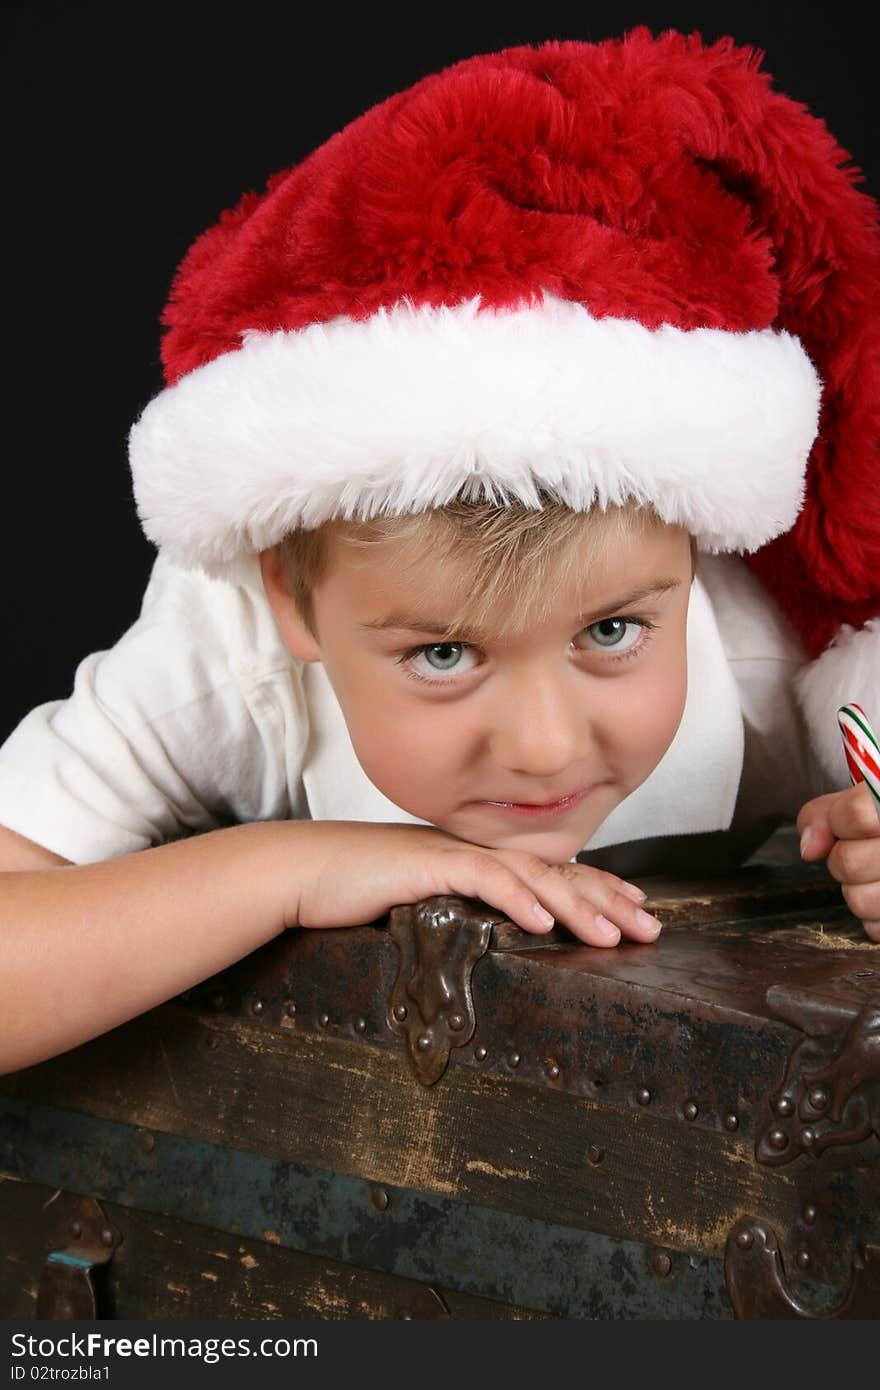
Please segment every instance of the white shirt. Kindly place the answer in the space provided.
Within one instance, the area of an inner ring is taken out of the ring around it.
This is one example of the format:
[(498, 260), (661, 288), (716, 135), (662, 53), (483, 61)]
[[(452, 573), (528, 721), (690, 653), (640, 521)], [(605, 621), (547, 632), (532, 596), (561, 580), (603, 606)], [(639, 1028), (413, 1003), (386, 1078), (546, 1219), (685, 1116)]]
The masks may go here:
[[(99, 861), (221, 826), (249, 821), (310, 818), (423, 823), (391, 802), (369, 781), (355, 757), (342, 712), (322, 665), (297, 661), (284, 647), (264, 593), (257, 560), (243, 565), (234, 584), (175, 566), (160, 554), (155, 563), (138, 619), (111, 649), (90, 654), (77, 667), (72, 696), (33, 708), (0, 748), (0, 823), (77, 864)], [(777, 824), (794, 817), (803, 801), (831, 788), (822, 781), (792, 689), (792, 676), (806, 660), (799, 640), (740, 558), (701, 556), (688, 612), (688, 698), (679, 731), (656, 770), (600, 826), (585, 851), (656, 837), (728, 830), (732, 825)]]

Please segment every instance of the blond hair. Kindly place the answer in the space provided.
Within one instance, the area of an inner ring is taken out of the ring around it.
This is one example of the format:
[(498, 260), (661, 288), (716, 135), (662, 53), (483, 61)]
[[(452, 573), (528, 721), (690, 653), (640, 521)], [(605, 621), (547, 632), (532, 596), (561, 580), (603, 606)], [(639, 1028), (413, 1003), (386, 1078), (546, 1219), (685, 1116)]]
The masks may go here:
[(395, 563), (406, 572), (429, 562), (453, 567), (460, 591), (446, 631), (437, 641), (450, 640), (459, 630), (484, 628), (490, 613), (500, 640), (515, 630), (545, 621), (556, 593), (570, 581), (575, 571), (586, 575), (611, 548), (663, 524), (652, 507), (633, 504), (576, 512), (542, 493), (542, 508), (455, 500), (445, 506), (416, 513), (358, 521), (330, 521), (315, 529), (293, 531), (274, 547), (288, 591), (316, 641), (312, 592), (327, 574), (334, 539), (353, 560), (368, 547), (398, 542)]

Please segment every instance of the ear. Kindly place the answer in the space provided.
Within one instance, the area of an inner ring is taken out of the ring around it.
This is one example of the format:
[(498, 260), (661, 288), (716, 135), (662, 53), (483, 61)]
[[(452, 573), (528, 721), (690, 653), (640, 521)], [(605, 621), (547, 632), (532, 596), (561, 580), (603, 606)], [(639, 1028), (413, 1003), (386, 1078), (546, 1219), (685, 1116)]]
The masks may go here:
[(279, 632), (286, 647), (298, 659), (310, 662), (321, 661), (321, 653), (319, 645), (308, 629), (285, 583), (280, 563), (274, 551), (269, 549), (260, 552), (259, 560), (264, 590), (274, 616)]

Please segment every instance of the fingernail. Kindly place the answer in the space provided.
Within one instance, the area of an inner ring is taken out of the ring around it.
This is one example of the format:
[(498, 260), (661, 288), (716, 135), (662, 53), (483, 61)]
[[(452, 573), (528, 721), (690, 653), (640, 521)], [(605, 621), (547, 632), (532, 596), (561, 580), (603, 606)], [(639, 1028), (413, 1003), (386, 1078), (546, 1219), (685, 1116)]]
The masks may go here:
[(636, 885), (622, 880), (621, 888), (629, 897), (638, 902), (644, 902), (647, 896), (646, 892)]
[(609, 939), (617, 940), (620, 936), (619, 930), (615, 925), (602, 915), (598, 915), (595, 920), (596, 925), (601, 935)]
[(662, 928), (662, 924), (657, 918), (640, 909), (636, 915), (636, 919), (639, 925), (646, 930), (650, 930), (657, 935)]
[(811, 841), (813, 837), (813, 831), (811, 826), (807, 826), (803, 832), (800, 839), (800, 853), (802, 857), (805, 857)]
[(548, 912), (544, 908), (541, 904), (536, 902), (533, 909), (536, 917), (540, 923), (546, 927), (552, 927), (555, 923), (554, 917)]

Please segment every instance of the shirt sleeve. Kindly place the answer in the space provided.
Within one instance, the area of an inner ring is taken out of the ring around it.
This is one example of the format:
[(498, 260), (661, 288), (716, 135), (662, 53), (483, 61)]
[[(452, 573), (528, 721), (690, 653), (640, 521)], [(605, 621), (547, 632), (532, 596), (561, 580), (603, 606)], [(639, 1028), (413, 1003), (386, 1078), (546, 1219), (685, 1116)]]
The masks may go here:
[(160, 555), (155, 562), (139, 618), (111, 649), (86, 656), (77, 667), (71, 696), (37, 706), (23, 719), (0, 749), (0, 823), (76, 864), (96, 862), (225, 825), (263, 819), (285, 819), (302, 811), (296, 793), (309, 724), (297, 664), (283, 646), (263, 591), (256, 562), (251, 583), (233, 584), (175, 566)]

